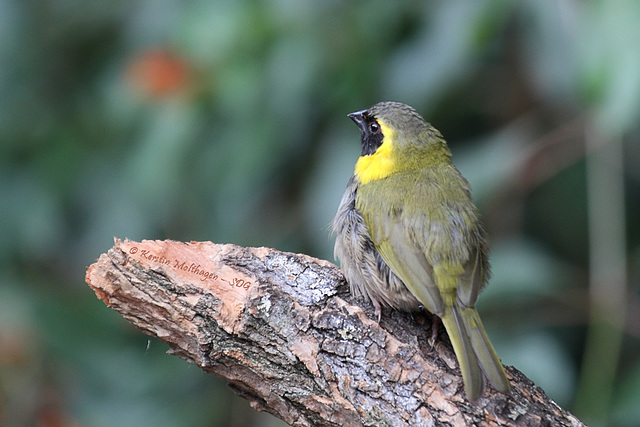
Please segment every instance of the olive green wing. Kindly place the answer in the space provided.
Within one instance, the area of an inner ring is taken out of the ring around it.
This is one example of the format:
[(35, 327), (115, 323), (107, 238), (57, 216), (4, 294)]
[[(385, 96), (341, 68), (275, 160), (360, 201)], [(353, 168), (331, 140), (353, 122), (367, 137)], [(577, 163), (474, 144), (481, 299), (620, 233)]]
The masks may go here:
[[(423, 248), (416, 244), (401, 221), (375, 215), (368, 218), (368, 226), (370, 230), (385, 230), (384, 234), (372, 236), (375, 245), (381, 257), (396, 275), (400, 278), (407, 288), (424, 306), (429, 311), (440, 316), (444, 313), (444, 304), (440, 292), (433, 279), (433, 269), (426, 258)], [(376, 222), (385, 222), (385, 224), (372, 224)]]
[[(442, 315), (444, 307), (440, 290), (437, 285), (434, 278), (434, 267), (427, 257), (430, 241), (427, 237), (417, 240), (414, 236), (421, 234), (407, 226), (407, 222), (416, 224), (411, 220), (396, 220), (375, 217), (370, 217), (369, 222), (384, 221), (388, 223), (382, 226), (368, 225), (370, 229), (386, 230), (385, 234), (372, 236), (375, 246), (382, 258), (396, 275), (402, 280), (413, 295), (432, 313)], [(474, 246), (464, 254), (459, 254), (465, 257), (458, 260), (463, 264), (461, 273), (457, 278), (456, 294), (458, 299), (467, 307), (474, 307), (481, 289), (485, 280), (483, 256), (480, 247)]]

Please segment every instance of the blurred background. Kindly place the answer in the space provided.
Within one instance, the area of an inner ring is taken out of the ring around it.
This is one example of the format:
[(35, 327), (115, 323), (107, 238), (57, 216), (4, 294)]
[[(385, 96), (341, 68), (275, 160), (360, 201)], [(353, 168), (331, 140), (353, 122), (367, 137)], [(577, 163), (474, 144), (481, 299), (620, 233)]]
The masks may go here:
[(385, 99), (411, 104), (448, 138), (456, 164), (471, 183), (491, 239), (493, 278), (478, 305), (499, 355), (542, 387), (552, 399), (591, 425), (640, 426), (640, 223), (640, 3), (635, 0), (595, 1), (315, 1), (155, 1), (0, 0), (0, 425), (13, 426), (281, 426), (280, 420), (254, 411), (219, 380), (166, 353), (167, 345), (144, 335), (99, 301), (83, 280), (86, 268), (118, 238), (196, 240), (272, 247), (333, 260), (328, 227), (359, 153), (359, 131), (345, 115)]

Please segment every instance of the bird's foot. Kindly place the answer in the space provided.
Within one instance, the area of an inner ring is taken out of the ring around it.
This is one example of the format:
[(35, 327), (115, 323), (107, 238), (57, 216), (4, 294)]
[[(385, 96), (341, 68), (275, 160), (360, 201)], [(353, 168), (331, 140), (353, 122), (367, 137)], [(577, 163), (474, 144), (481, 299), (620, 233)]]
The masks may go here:
[(439, 328), (441, 321), (439, 317), (434, 315), (432, 318), (432, 334), (430, 338), (428, 340), (429, 345), (433, 348), (438, 337), (439, 333)]
[(381, 311), (382, 311), (380, 303), (376, 300), (373, 300), (372, 302), (374, 307), (374, 311), (376, 315), (378, 323), (380, 322), (381, 318)]

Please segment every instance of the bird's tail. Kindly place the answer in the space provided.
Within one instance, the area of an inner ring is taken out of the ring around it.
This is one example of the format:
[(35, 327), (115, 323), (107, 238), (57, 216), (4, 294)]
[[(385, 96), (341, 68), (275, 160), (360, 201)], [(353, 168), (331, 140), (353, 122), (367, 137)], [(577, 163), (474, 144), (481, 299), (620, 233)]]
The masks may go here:
[(447, 307), (442, 319), (453, 346), (460, 367), (467, 396), (470, 401), (475, 401), (481, 394), (483, 390), (483, 374), (495, 389), (504, 393), (509, 393), (510, 385), (503, 367), (487, 336), (476, 308), (462, 307), (454, 303), (451, 308)]

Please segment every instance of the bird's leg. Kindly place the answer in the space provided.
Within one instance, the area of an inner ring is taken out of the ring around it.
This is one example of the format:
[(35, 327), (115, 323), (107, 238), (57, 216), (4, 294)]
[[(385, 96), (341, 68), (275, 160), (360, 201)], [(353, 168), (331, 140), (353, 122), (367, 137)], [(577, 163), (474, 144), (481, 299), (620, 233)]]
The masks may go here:
[(441, 321), (440, 317), (433, 315), (432, 318), (432, 334), (428, 342), (431, 347), (435, 347), (434, 346), (439, 334), (439, 328)]
[(380, 322), (381, 318), (381, 306), (378, 300), (374, 299), (372, 301), (374, 307), (374, 311), (376, 315), (378, 323)]

